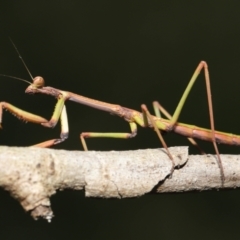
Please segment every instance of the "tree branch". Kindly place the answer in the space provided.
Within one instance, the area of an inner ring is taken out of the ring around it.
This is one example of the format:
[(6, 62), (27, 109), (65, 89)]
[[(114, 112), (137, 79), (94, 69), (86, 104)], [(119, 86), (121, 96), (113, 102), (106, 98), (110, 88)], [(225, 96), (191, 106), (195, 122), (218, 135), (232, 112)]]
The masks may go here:
[[(163, 149), (152, 149), (129, 151), (118, 151), (102, 152), (92, 151), (88, 152), (59, 150), (35, 148), (11, 147), (0, 147), (0, 186), (11, 193), (11, 195), (18, 200), (26, 211), (31, 211), (31, 215), (36, 219), (42, 217), (50, 221), (53, 216), (50, 203), (50, 197), (58, 190), (69, 188), (77, 190), (85, 189), (85, 193), (86, 197), (121, 198), (140, 196), (152, 191), (159, 192), (175, 192), (197, 190), (205, 190), (223, 187), (221, 182), (220, 171), (218, 167), (217, 160), (214, 155), (200, 155), (188, 156), (188, 147), (182, 147), (169, 148), (169, 149), (174, 158), (176, 167), (171, 179), (169, 176), (171, 169), (171, 162)], [(235, 188), (240, 186), (240, 171), (239, 156), (229, 155), (221, 155), (225, 175), (226, 179), (224, 183), (224, 188)]]

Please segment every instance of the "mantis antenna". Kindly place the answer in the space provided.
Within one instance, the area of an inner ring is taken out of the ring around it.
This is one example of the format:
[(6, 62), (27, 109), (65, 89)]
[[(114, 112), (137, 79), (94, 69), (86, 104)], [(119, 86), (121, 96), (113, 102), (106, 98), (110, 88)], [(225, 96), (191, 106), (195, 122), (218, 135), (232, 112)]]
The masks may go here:
[[(32, 80), (33, 80), (33, 78), (30, 71), (29, 70), (21, 55), (16, 46), (10, 37), (9, 38), (9, 39), (11, 42), (16, 51), (17, 52), (20, 59), (24, 65), (26, 69)], [(6, 77), (19, 80), (27, 83), (31, 85), (32, 83), (24, 79), (13, 76), (2, 74), (0, 74), (0, 76)]]
[(10, 37), (9, 38), (9, 39), (11, 42), (13, 46), (18, 54), (18, 56), (22, 62), (26, 69), (32, 80), (34, 79), (31, 73), (23, 59), (21, 55), (16, 46)]
[(30, 84), (31, 86), (32, 83), (24, 79), (13, 76), (2, 74), (0, 74), (0, 76), (6, 77), (19, 80)]

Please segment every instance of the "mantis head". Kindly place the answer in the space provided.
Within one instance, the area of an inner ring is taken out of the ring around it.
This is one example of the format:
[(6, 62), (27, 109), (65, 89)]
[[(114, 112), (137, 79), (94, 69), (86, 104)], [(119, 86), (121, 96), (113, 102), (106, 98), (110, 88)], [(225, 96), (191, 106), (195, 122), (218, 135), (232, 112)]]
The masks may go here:
[(34, 93), (38, 92), (38, 90), (42, 88), (43, 86), (44, 88), (45, 83), (44, 79), (40, 76), (35, 77), (33, 79), (33, 83), (29, 85), (25, 91), (26, 93), (30, 93), (34, 94)]
[(37, 88), (40, 88), (44, 87), (45, 83), (44, 79), (40, 76), (36, 76), (38, 77), (33, 78), (33, 84), (32, 85)]

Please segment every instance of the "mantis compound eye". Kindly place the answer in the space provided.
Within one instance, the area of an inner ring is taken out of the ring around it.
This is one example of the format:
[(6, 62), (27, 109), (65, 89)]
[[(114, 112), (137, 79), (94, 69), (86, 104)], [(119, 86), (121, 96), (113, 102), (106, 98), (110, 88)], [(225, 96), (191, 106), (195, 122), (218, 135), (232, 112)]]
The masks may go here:
[(38, 76), (34, 78), (33, 81), (33, 85), (37, 88), (42, 88), (45, 84), (45, 82), (43, 78), (39, 76)]

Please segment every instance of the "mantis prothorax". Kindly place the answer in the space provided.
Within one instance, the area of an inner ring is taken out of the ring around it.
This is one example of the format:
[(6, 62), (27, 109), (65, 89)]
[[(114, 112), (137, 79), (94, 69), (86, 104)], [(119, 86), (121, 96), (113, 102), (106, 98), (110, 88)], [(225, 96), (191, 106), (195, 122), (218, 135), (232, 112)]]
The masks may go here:
[[(168, 149), (166, 144), (162, 136), (161, 131), (173, 131), (184, 136), (188, 137), (191, 142), (196, 145), (194, 138), (212, 142), (217, 156), (218, 165), (220, 169), (222, 184), (225, 178), (222, 163), (216, 142), (231, 145), (240, 145), (240, 136), (222, 132), (215, 131), (214, 124), (213, 110), (211, 96), (210, 80), (207, 63), (203, 61), (200, 62), (190, 80), (183, 94), (172, 117), (157, 101), (153, 102), (154, 111), (156, 116), (150, 114), (145, 104), (141, 104), (141, 112), (114, 104), (107, 103), (89, 98), (70, 92), (50, 87), (45, 86), (44, 79), (39, 76), (33, 78), (25, 63), (22, 58), (13, 42), (12, 43), (33, 81), (24, 92), (31, 94), (39, 93), (53, 96), (58, 100), (52, 116), (49, 121), (46, 119), (34, 114), (22, 110), (6, 102), (0, 102), (0, 125), (2, 122), (3, 109), (7, 109), (19, 118), (31, 122), (40, 124), (43, 126), (52, 128), (55, 127), (59, 119), (61, 120), (61, 131), (60, 138), (50, 140), (34, 145), (38, 147), (49, 147), (62, 142), (68, 138), (68, 124), (65, 101), (69, 100), (119, 116), (129, 123), (131, 132), (129, 133), (119, 133), (113, 132), (109, 133), (93, 132), (84, 132), (80, 134), (80, 139), (84, 149), (86, 152), (88, 150), (85, 138), (94, 138), (98, 137), (113, 138), (120, 138), (125, 139), (135, 137), (137, 133), (137, 124), (143, 127), (149, 127), (155, 130), (172, 163), (171, 174), (174, 169), (174, 161), (172, 156)], [(179, 117), (185, 102), (196, 80), (202, 69), (204, 70), (207, 93), (211, 129), (207, 129), (178, 122)], [(160, 116), (161, 111), (168, 119), (165, 119)], [(1, 76), (10, 77), (6, 75), (0, 74)], [(25, 81), (25, 80), (14, 77), (14, 78)]]

